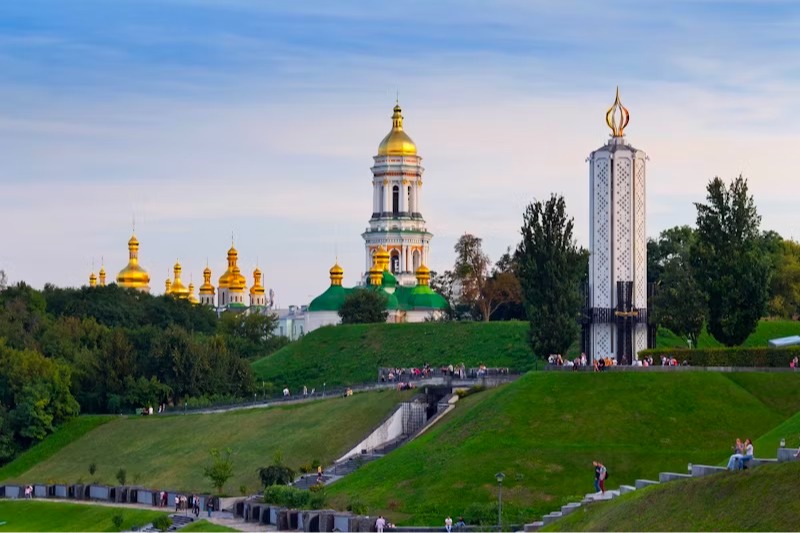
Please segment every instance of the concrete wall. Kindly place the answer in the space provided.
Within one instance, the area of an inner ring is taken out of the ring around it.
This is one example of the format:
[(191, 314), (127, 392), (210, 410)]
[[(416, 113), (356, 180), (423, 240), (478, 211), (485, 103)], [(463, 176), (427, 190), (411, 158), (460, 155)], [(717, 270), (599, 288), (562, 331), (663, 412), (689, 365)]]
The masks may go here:
[(341, 461), (353, 456), (361, 454), (362, 450), (370, 451), (401, 436), (403, 432), (403, 410), (402, 405), (395, 410), (393, 414), (368, 436), (336, 461)]

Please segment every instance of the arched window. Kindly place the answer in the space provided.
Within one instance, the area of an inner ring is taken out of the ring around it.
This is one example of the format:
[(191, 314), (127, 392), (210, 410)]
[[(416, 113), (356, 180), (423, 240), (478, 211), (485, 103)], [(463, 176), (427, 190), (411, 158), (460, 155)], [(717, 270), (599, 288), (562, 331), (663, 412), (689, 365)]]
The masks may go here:
[(419, 267), (421, 263), (420, 258), (420, 252), (416, 249), (413, 253), (412, 257), (413, 269), (415, 273)]
[(392, 211), (394, 216), (397, 216), (399, 212), (399, 187), (395, 185), (392, 190)]
[(391, 259), (391, 272), (394, 274), (398, 274), (400, 271), (400, 261), (399, 254), (396, 250), (392, 252)]

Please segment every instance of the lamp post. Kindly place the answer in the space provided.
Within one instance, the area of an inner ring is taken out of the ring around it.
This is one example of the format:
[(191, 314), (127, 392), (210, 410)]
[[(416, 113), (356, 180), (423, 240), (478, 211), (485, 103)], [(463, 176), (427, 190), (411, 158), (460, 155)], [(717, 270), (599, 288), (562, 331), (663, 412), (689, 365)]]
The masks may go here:
[(323, 397), (325, 397), (326, 386), (326, 382), (324, 382), (323, 385)]
[(502, 472), (498, 472), (495, 476), (498, 483), (498, 531), (502, 531), (502, 483), (505, 477), (505, 476)]
[(785, 438), (781, 438), (780, 443), (780, 448), (784, 448), (786, 443)]

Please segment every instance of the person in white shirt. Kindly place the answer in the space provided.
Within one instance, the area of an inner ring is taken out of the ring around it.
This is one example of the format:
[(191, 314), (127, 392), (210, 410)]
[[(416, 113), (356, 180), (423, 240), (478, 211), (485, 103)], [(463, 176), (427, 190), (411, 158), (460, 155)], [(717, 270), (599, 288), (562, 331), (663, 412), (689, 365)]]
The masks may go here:
[(445, 528), (447, 533), (451, 533), (452, 527), (453, 522), (451, 517), (447, 516), (445, 520)]
[(383, 518), (381, 514), (376, 521), (375, 525), (378, 533), (383, 533), (386, 522), (384, 518)]

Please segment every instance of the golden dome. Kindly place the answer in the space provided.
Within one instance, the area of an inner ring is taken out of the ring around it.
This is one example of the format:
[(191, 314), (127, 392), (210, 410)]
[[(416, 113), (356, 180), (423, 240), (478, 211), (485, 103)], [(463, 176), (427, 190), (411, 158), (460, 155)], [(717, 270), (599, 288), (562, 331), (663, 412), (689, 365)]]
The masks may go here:
[(149, 291), (149, 287), (150, 277), (146, 270), (139, 265), (138, 256), (139, 242), (134, 234), (128, 242), (129, 256), (129, 261), (125, 268), (122, 269), (117, 276), (116, 281), (120, 286), (128, 288), (133, 288), (145, 291)]
[(230, 281), (228, 287), (230, 291), (235, 292), (243, 292), (246, 288), (246, 278), (241, 273), (241, 271), (238, 265), (234, 265), (230, 277)]
[(253, 296), (261, 295), (265, 294), (265, 289), (262, 285), (261, 278), (262, 278), (262, 274), (259, 268), (256, 268), (253, 273), (254, 283), (250, 290), (250, 294)]
[(180, 299), (187, 299), (190, 293), (189, 289), (182, 283), (181, 278), (181, 274), (182, 268), (179, 262), (176, 262), (173, 268), (174, 276), (171, 286), (170, 294)]
[(168, 277), (165, 281), (165, 295), (169, 295), (171, 292), (171, 285), (172, 283), (170, 278)]
[(390, 259), (390, 255), (387, 249), (380, 244), (374, 255), (374, 262), (380, 271), (388, 270)]
[(105, 269), (101, 265), (101, 268), (99, 272), (99, 282), (100, 286), (106, 286), (106, 273)]
[(608, 126), (612, 131), (613, 137), (623, 137), (625, 128), (628, 124), (630, 116), (628, 110), (621, 103), (619, 93), (619, 88), (617, 86), (615, 102), (608, 110), (606, 114), (606, 121)]
[(336, 262), (329, 272), (330, 276), (331, 284), (332, 285), (342, 286), (343, 274), (343, 270), (341, 266)]
[(202, 295), (209, 295), (213, 296), (215, 293), (215, 289), (211, 282), (211, 277), (212, 273), (210, 268), (207, 266), (203, 272), (204, 282), (200, 287), (198, 292)]
[(90, 276), (89, 277), (89, 286), (92, 287), (96, 287), (97, 283), (97, 277), (94, 272), (91, 272)]
[(369, 285), (380, 286), (382, 282), (383, 278), (383, 270), (381, 267), (379, 256), (382, 249), (385, 253), (385, 250), (381, 245), (373, 256), (373, 264), (368, 273)]
[(398, 103), (393, 109), (392, 122), (392, 128), (379, 145), (378, 156), (395, 155), (416, 155), (417, 151), (416, 145), (413, 141), (403, 130), (403, 117)]
[(192, 304), (197, 304), (200, 302), (199, 301), (197, 297), (194, 293), (194, 286), (192, 282), (191, 281), (188, 287), (189, 294), (188, 299)]
[(423, 264), (418, 267), (416, 271), (416, 276), (418, 284), (424, 286), (429, 285), (430, 277), (430, 269)]
[(228, 268), (219, 279), (218, 283), (219, 289), (229, 288), (234, 281), (234, 274), (233, 270), (236, 265), (238, 258), (238, 253), (234, 246), (232, 245), (227, 254)]

